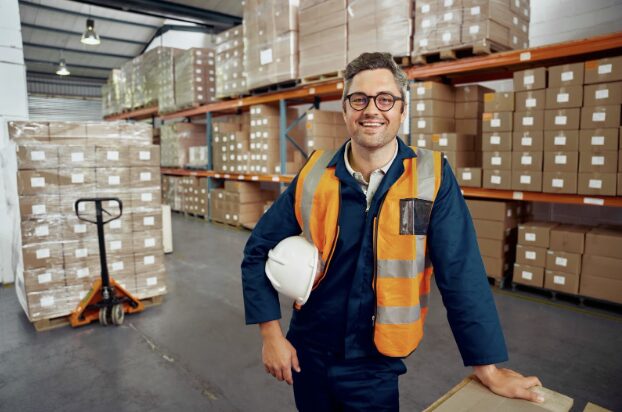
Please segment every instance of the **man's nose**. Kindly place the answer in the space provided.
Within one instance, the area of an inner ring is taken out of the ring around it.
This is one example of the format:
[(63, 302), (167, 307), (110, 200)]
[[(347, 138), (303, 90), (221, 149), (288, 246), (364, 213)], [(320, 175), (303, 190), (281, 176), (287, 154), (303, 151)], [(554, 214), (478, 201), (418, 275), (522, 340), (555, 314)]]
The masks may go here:
[(370, 98), (369, 104), (367, 106), (364, 111), (364, 114), (380, 114), (380, 112), (377, 107), (374, 98)]

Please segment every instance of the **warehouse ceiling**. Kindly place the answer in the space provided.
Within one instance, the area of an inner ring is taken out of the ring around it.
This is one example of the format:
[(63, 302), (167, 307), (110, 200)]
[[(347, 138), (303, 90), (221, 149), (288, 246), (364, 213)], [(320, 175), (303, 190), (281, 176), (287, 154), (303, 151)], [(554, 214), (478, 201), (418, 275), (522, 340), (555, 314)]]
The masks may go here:
[[(90, 0), (82, 1), (54, 0), (19, 0), (25, 63), (29, 77), (60, 79), (55, 73), (62, 55), (70, 69), (72, 79), (104, 83), (111, 69), (121, 67), (125, 62), (142, 53), (155, 37), (170, 29), (216, 33), (241, 23), (242, 7), (241, 0)], [(95, 30), (101, 39), (101, 45), (89, 46), (80, 42), (88, 18), (95, 20)]]

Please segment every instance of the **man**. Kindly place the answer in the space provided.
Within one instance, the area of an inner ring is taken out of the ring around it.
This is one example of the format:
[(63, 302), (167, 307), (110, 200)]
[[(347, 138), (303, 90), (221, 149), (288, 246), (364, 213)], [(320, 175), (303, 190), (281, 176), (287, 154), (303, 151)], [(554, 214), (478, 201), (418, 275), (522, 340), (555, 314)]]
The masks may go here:
[[(506, 347), (468, 210), (451, 169), (440, 153), (407, 147), (396, 135), (404, 119), (407, 78), (388, 53), (364, 53), (347, 66), (342, 103), (344, 118), (350, 139), (335, 154), (316, 151), (287, 189), (260, 220), (247, 243), (242, 264), (242, 276), (247, 324), (259, 324), (263, 342), (262, 356), (266, 372), (293, 385), (297, 409), (304, 411), (359, 410), (399, 410), (398, 376), (407, 371), (401, 359), (414, 351), (422, 337), (432, 268), (447, 311), (449, 322), (465, 365), (472, 366), (477, 377), (496, 394), (541, 402), (542, 398), (527, 389), (541, 384), (537, 377), (525, 377), (513, 371), (496, 368), (495, 364), (507, 360)], [(323, 275), (305, 304), (294, 311), (287, 336), (283, 336), (278, 320), (281, 316), (277, 294), (265, 276), (264, 269), (268, 251), (283, 239), (302, 233), (318, 248), (325, 267)]]

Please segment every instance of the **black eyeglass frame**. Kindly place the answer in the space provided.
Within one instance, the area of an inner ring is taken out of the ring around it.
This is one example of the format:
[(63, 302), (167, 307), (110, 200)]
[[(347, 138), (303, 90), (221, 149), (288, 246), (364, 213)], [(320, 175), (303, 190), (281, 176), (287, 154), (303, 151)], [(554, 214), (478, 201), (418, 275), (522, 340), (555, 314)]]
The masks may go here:
[[(396, 96), (390, 93), (386, 92), (381, 92), (374, 96), (370, 96), (365, 94), (361, 92), (355, 92), (345, 96), (345, 100), (347, 100), (351, 108), (356, 111), (362, 111), (366, 109), (369, 105), (370, 101), (373, 100), (375, 105), (378, 110), (383, 112), (387, 112), (391, 110), (395, 107), (395, 103), (398, 101), (404, 101), (404, 98)], [(386, 95), (390, 96), (394, 99), (393, 104), (390, 108), (386, 109), (381, 109), (376, 102), (376, 98), (382, 95)], [(352, 106), (351, 99), (352, 95), (358, 95), (365, 96), (367, 102), (365, 106), (359, 109)]]

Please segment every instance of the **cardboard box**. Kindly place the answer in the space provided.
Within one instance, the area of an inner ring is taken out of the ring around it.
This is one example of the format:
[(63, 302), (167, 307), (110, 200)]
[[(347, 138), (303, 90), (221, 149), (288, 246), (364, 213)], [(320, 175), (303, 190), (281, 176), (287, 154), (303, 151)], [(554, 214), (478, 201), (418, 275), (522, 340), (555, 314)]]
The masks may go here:
[(120, 193), (126, 192), (131, 188), (130, 175), (130, 167), (111, 167), (109, 168), (96, 168), (96, 189), (109, 192)]
[(545, 268), (518, 264), (520, 263), (515, 263), (514, 266), (512, 282), (520, 284), (542, 288), (544, 285), (544, 269)]
[(618, 155), (617, 151), (602, 151), (582, 151), (579, 158), (579, 172), (591, 172), (612, 173), (616, 173), (618, 168)]
[(420, 99), (430, 99), (454, 102), (455, 100), (455, 88), (451, 86), (442, 83), (430, 81), (420, 82), (416, 83), (412, 86), (411, 99), (415, 100)]
[(164, 265), (164, 255), (162, 251), (158, 252), (134, 253), (134, 262), (135, 272), (137, 276), (143, 274), (156, 273), (161, 270)]
[(513, 130), (517, 132), (528, 131), (539, 131), (543, 130), (544, 126), (544, 111), (525, 111), (523, 112), (518, 112), (514, 113), (514, 125)]
[(599, 256), (590, 254), (583, 255), (582, 271), (582, 275), (596, 276), (618, 280), (622, 281), (622, 260), (619, 256), (614, 258), (614, 257)]
[(59, 186), (57, 169), (41, 169), (39, 170), (25, 170), (17, 172), (17, 180), (18, 194), (21, 195), (58, 194)]
[(136, 274), (136, 287), (137, 289), (136, 296), (142, 299), (154, 296), (160, 296), (167, 293), (165, 270), (163, 266), (160, 266), (153, 274), (153, 272), (142, 274)]
[(41, 243), (58, 242), (62, 239), (62, 219), (59, 217), (55, 218), (50, 218), (21, 221), (21, 235), (22, 245), (25, 245)]
[(508, 243), (515, 243), (516, 241), (516, 219), (508, 219), (501, 221), (496, 221), (481, 219), (473, 219), (473, 222), (478, 239), (489, 239), (501, 241)]
[(580, 254), (570, 253), (561, 251), (547, 250), (546, 269), (553, 271), (565, 273), (579, 276), (581, 273), (581, 267), (582, 255)]
[[(418, 99), (414, 100), (411, 100), (411, 116), (420, 117), (436, 117), (453, 118), (455, 111), (455, 103), (445, 101), (430, 99)], [(345, 125), (342, 126), (345, 130)]]
[(544, 132), (544, 150), (553, 152), (556, 151), (565, 151), (567, 152), (579, 150), (579, 130), (548, 130)]
[(507, 151), (505, 152), (483, 152), (483, 158), (482, 165), (483, 169), (511, 170), (512, 166), (512, 153)]
[(511, 112), (515, 110), (515, 96), (514, 92), (497, 92), (495, 93), (486, 93), (484, 96), (484, 112)]
[(542, 247), (532, 246), (517, 244), (516, 247), (516, 263), (523, 265), (538, 267), (544, 268), (546, 263), (546, 248)]
[(597, 227), (599, 228), (594, 228), (586, 234), (585, 254), (597, 255), (598, 256), (610, 257), (618, 259), (620, 258), (620, 250), (622, 250), (622, 231), (606, 227)]
[(483, 112), (484, 105), (482, 101), (476, 101), (472, 102), (455, 102), (455, 118), (460, 119), (479, 118)]
[(569, 109), (549, 109), (545, 110), (545, 123), (544, 130), (574, 130), (579, 129), (580, 124), (581, 112), (582, 109), (576, 108)]
[(566, 273), (548, 270), (545, 270), (545, 288), (552, 290), (570, 294), (579, 294), (579, 275), (570, 274)]
[(509, 270), (509, 263), (503, 258), (497, 258), (486, 256), (482, 256), (482, 259), (487, 276), (498, 279), (501, 279), (505, 277), (505, 273)]
[(10, 121), (8, 124), (8, 129), (9, 137), (19, 144), (28, 142), (32, 143), (45, 142), (49, 142), (49, 122), (19, 121)]
[(606, 58), (588, 61), (585, 62), (585, 68), (584, 83), (587, 84), (611, 82), (622, 80), (622, 56), (617, 56), (619, 57)]
[(512, 151), (512, 132), (493, 132), (491, 133), (484, 133), (482, 141), (482, 151)]
[(583, 85), (577, 85), (575, 86), (565, 86), (546, 89), (546, 109), (578, 108), (582, 107), (583, 103)]
[(579, 173), (578, 180), (578, 194), (585, 195), (615, 196), (617, 189), (616, 182), (617, 184), (617, 178), (616, 173)]
[[(97, 238), (97, 229), (96, 225), (85, 221), (80, 220), (76, 215), (67, 215), (62, 218), (62, 231), (63, 239), (70, 239), (93, 238)], [(93, 217), (89, 216), (88, 218), (90, 219)]]
[(455, 131), (458, 133), (477, 136), (480, 136), (482, 130), (481, 117), (479, 116), (476, 118), (460, 119), (456, 119), (455, 124)]
[(455, 88), (455, 100), (457, 103), (466, 102), (484, 102), (484, 96), (486, 93), (493, 92), (493, 90), (483, 86), (477, 85), (469, 85), (465, 86), (460, 86)]
[(585, 238), (586, 234), (590, 229), (589, 227), (574, 225), (559, 225), (551, 229), (550, 234), (550, 248), (553, 250), (577, 254), (583, 254), (585, 246)]
[(547, 86), (546, 78), (547, 80), (547, 69), (543, 67), (538, 68), (530, 69), (519, 71), (514, 72), (513, 79), (514, 87), (514, 91), (545, 89)]
[(473, 151), (475, 147), (475, 140), (473, 135), (465, 135), (453, 133), (432, 134), (433, 150), (440, 151)]
[(593, 129), (581, 130), (579, 136), (579, 149), (582, 151), (617, 151), (619, 142), (619, 128), (610, 128), (608, 129)]
[(52, 169), (57, 168), (59, 164), (57, 147), (53, 145), (37, 144), (21, 145), (16, 145), (17, 165), (19, 170), (40, 169)]
[(492, 239), (480, 238), (478, 237), (477, 239), (481, 255), (483, 256), (500, 259), (505, 259), (506, 254), (510, 252), (510, 247), (505, 241)]
[(455, 173), (460, 186), (465, 187), (482, 187), (482, 168), (471, 168), (457, 167)]
[(487, 112), (482, 114), (482, 132), (511, 132), (513, 127), (513, 112)]
[(82, 139), (87, 139), (86, 123), (84, 122), (56, 121), (54, 122), (49, 122), (49, 133), (51, 141), (61, 139), (69, 139), (73, 138)]
[(87, 259), (71, 264), (65, 264), (65, 276), (66, 280), (69, 285), (80, 283), (91, 283), (100, 277), (101, 268), (99, 258), (96, 257)]
[(95, 164), (97, 168), (110, 167), (124, 167), (128, 166), (130, 162), (129, 157), (129, 148), (122, 146), (111, 147), (103, 146), (95, 146)]
[(146, 231), (134, 233), (132, 238), (133, 244), (133, 249), (134, 253), (144, 253), (152, 251), (163, 251), (162, 236), (162, 230), (149, 230), (151, 231)]
[(578, 177), (576, 172), (553, 172), (544, 170), (543, 175), (543, 192), (548, 193), (552, 193), (577, 194), (577, 187)]
[(495, 201), (489, 200), (484, 200), (466, 199), (466, 204), (473, 219), (478, 219), (500, 221), (504, 221), (508, 219), (516, 220), (518, 218), (517, 211), (518, 206), (516, 202)]
[(580, 295), (622, 304), (622, 280), (614, 279), (598, 276), (588, 275), (582, 274), (580, 281)]
[(512, 158), (511, 165), (512, 170), (531, 171), (537, 172), (542, 171), (543, 159), (543, 152), (539, 151), (530, 151), (528, 152), (512, 152)]
[(430, 134), (418, 133), (419, 134), (414, 134), (412, 137), (412, 141), (415, 146), (423, 148), (432, 149), (432, 136), (434, 135)]
[(22, 220), (43, 218), (61, 214), (60, 201), (60, 195), (50, 195), (42, 194), (44, 195), (26, 196), (19, 196), (20, 215)]
[(620, 127), (621, 111), (621, 105), (609, 105), (607, 106), (601, 106), (585, 107), (581, 109), (581, 128), (584, 129), (611, 128), (616, 128)]
[(539, 151), (543, 150), (544, 132), (540, 131), (523, 131), (521, 132), (514, 132), (512, 135), (512, 150), (517, 151)]
[(150, 166), (159, 167), (160, 163), (160, 146), (153, 145), (145, 146), (131, 145), (129, 148), (129, 166)]
[(123, 278), (124, 279), (130, 278), (135, 276), (134, 257), (132, 253), (131, 254), (131, 248), (129, 248), (130, 253), (125, 255), (111, 255), (108, 261), (109, 273), (112, 278), (118, 282), (123, 282)]
[(65, 240), (62, 246), (65, 265), (73, 265), (88, 259), (99, 258), (99, 247), (97, 239), (84, 239)]
[(59, 163), (62, 167), (77, 168), (91, 168), (95, 167), (95, 145), (58, 145), (58, 159)]
[(155, 188), (159, 189), (160, 187), (161, 176), (159, 167), (130, 167), (130, 183), (132, 188)]
[(543, 179), (541, 171), (512, 170), (511, 176), (512, 176), (511, 190), (522, 191), (529, 191), (538, 192), (542, 191), (542, 185)]
[(518, 243), (522, 245), (527, 245), (548, 248), (550, 244), (550, 230), (557, 226), (557, 223), (533, 221), (531, 222), (526, 222), (518, 225)]
[(575, 63), (573, 64), (567, 64), (549, 67), (548, 70), (548, 80), (550, 88), (554, 88), (568, 86), (583, 85), (584, 77), (584, 63)]
[(51, 267), (58, 266), (62, 267), (63, 263), (63, 246), (61, 242), (51, 242), (47, 243), (35, 243), (22, 246), (22, 251), (24, 270), (38, 268)]
[[(618, 173), (617, 176), (617, 196), (622, 195), (622, 173)], [(620, 162), (622, 165), (622, 160)]]
[(132, 224), (133, 232), (140, 232), (148, 230), (160, 230), (162, 227), (162, 215), (161, 210), (156, 210), (150, 211), (132, 212)]
[(483, 183), (483, 187), (493, 189), (507, 190), (511, 190), (511, 170), (490, 170), (484, 169)]
[(79, 193), (83, 194), (93, 192), (96, 187), (96, 183), (95, 168), (79, 168), (71, 169), (59, 168), (58, 176), (59, 182), (59, 190), (61, 194), (75, 193)]
[(106, 251), (107, 255), (114, 256), (120, 256), (131, 255), (133, 252), (133, 234), (122, 234), (111, 234), (105, 237)]
[(576, 173), (578, 171), (579, 157), (579, 153), (574, 151), (570, 152), (562, 151), (564, 152), (544, 152), (544, 166), (543, 170), (546, 172), (572, 172)]
[(515, 92), (515, 106), (516, 112), (529, 111), (533, 110), (536, 111), (544, 110), (546, 103), (546, 90), (531, 90), (529, 91)]
[(606, 83), (590, 85), (584, 85), (584, 106), (589, 107), (595, 106), (614, 105), (622, 104), (622, 82), (616, 82), (612, 83)]
[(452, 118), (428, 117), (411, 117), (411, 130), (415, 133), (434, 133), (453, 132), (455, 129), (455, 120)]

